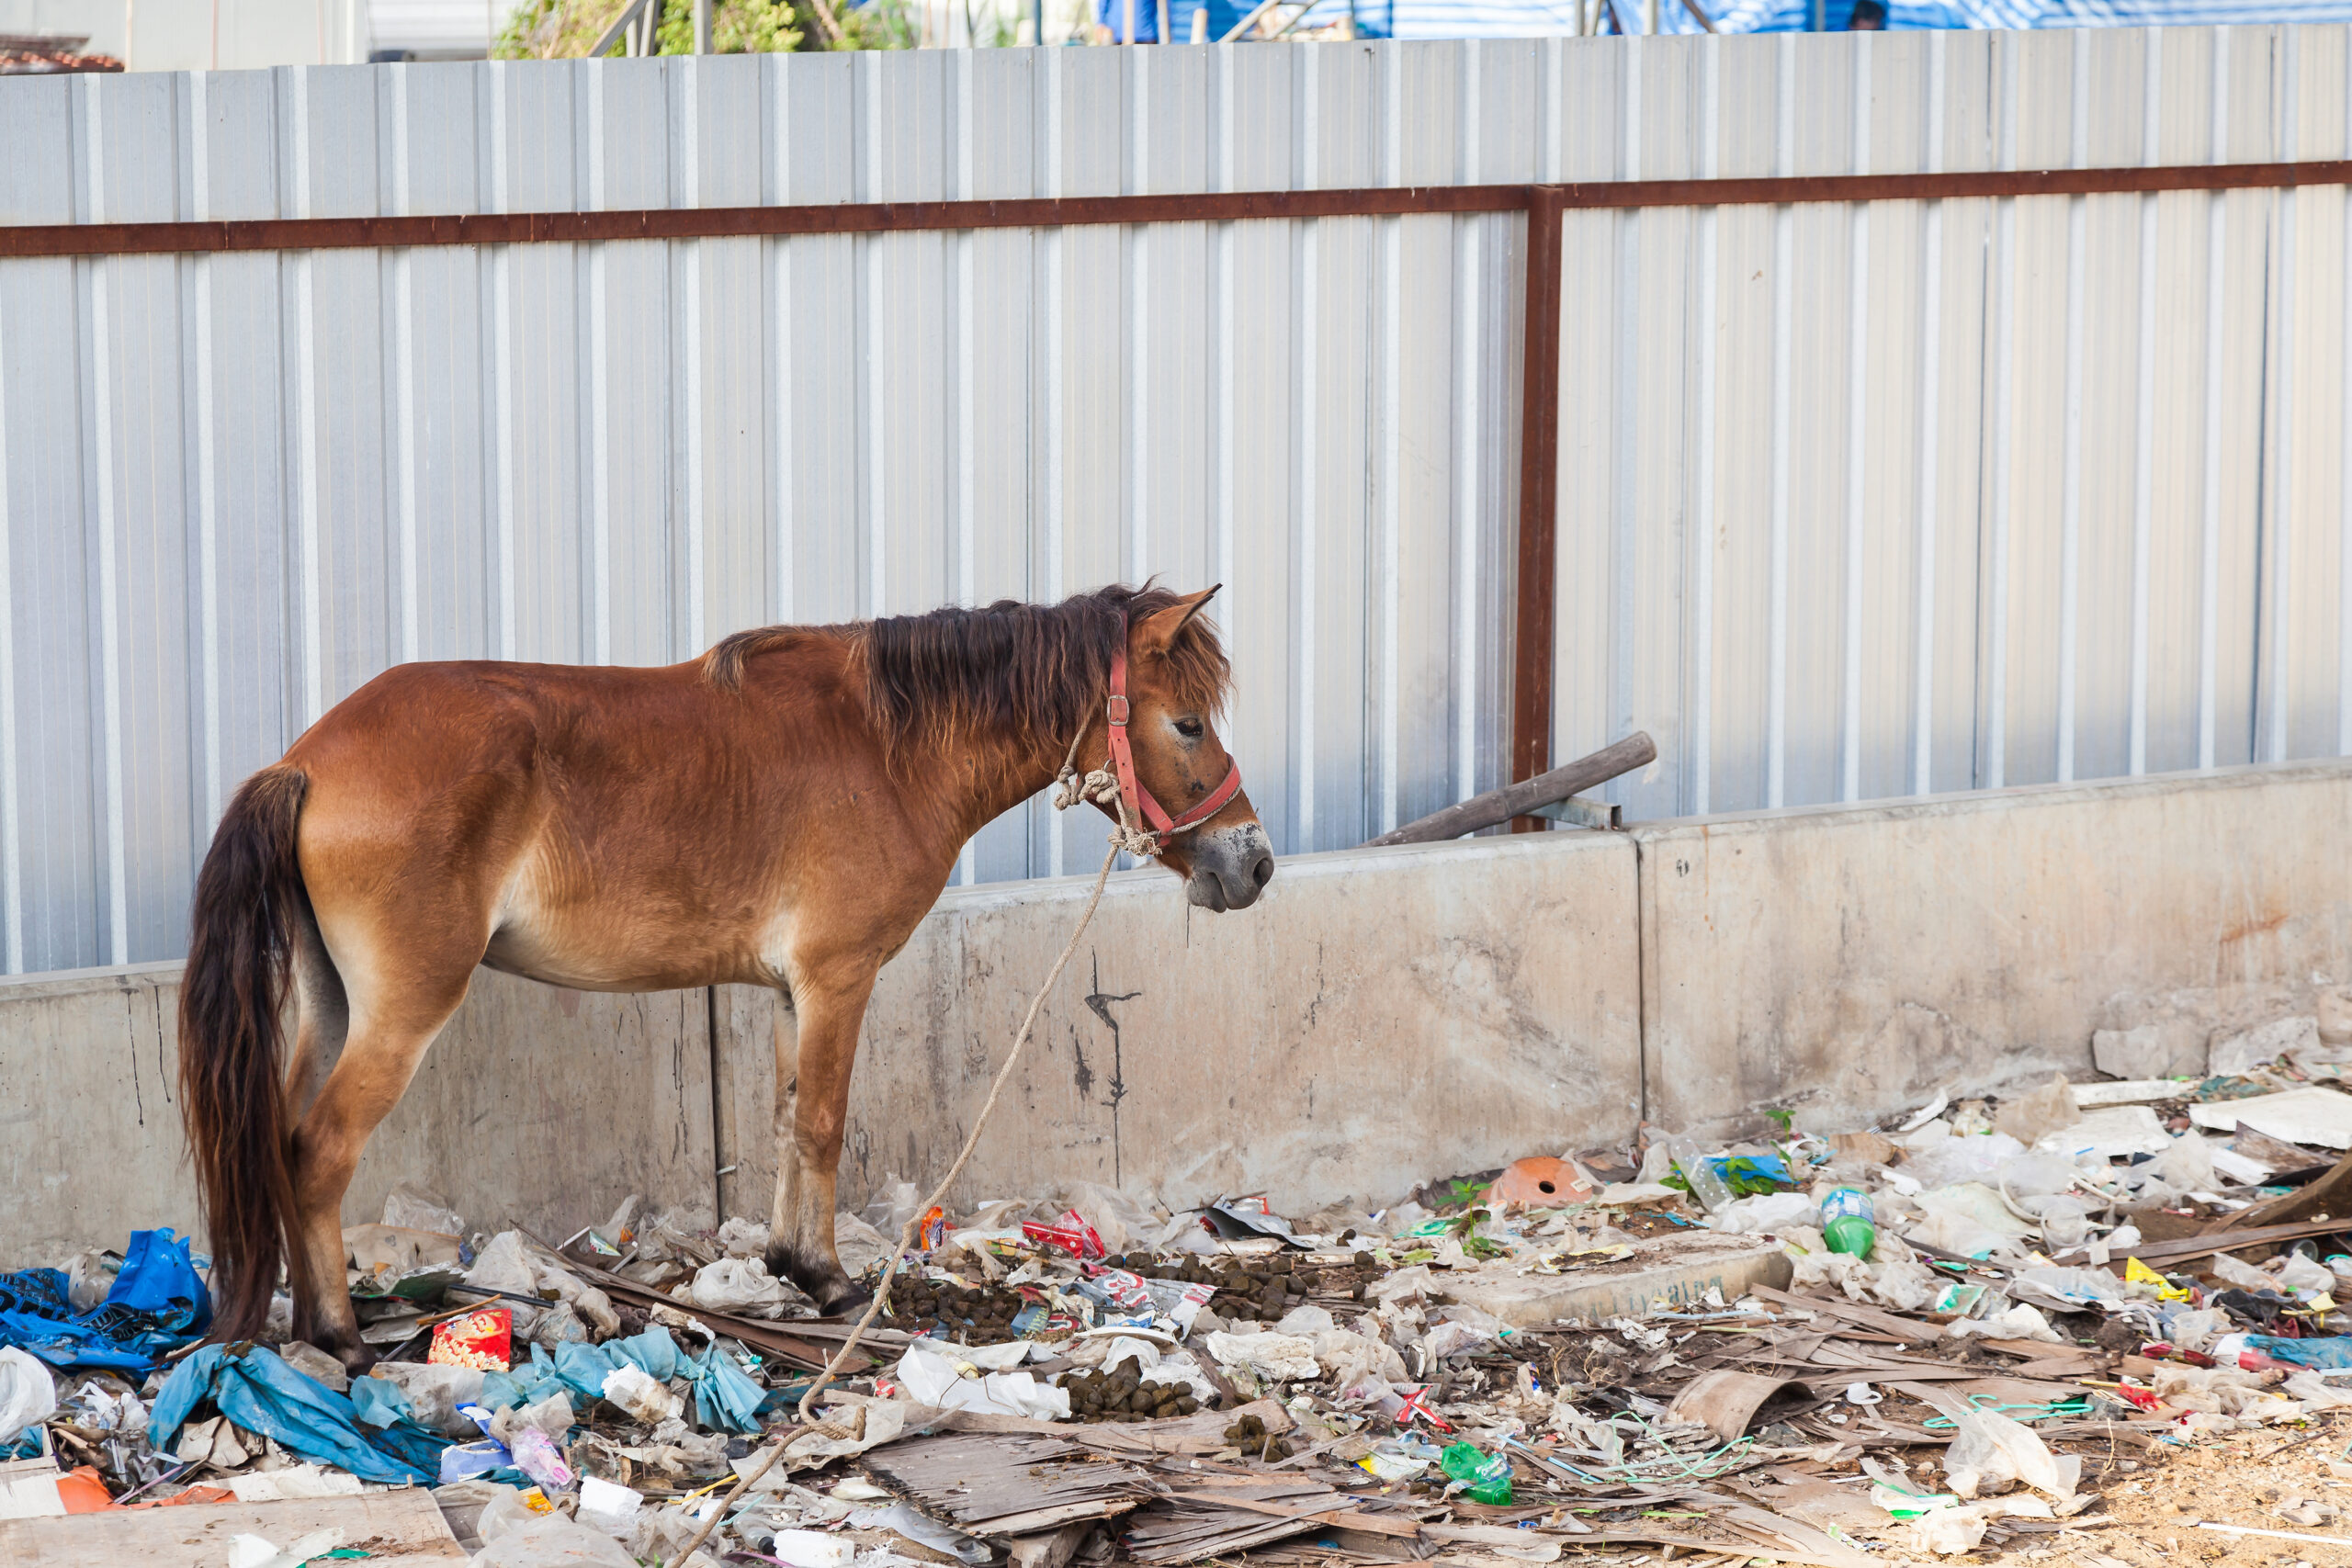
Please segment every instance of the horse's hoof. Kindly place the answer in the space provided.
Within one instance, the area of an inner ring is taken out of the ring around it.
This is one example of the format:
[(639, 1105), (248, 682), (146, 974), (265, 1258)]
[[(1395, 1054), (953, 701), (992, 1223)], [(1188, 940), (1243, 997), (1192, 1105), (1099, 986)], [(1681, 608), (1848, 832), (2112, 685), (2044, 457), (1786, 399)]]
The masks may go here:
[(851, 1318), (862, 1314), (874, 1298), (872, 1292), (854, 1283), (845, 1283), (831, 1293), (812, 1297), (823, 1316), (831, 1318)]

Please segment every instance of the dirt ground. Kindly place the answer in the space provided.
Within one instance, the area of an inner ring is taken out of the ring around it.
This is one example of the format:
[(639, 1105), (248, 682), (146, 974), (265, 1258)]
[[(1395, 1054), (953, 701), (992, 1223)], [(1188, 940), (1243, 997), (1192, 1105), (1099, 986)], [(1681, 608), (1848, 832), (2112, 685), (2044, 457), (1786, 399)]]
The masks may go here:
[[(2119, 1454), (2103, 1463), (2086, 1452), (2084, 1484), (2102, 1491), (2106, 1502), (2055, 1535), (2013, 1537), (2004, 1547), (1971, 1553), (1970, 1562), (2030, 1561), (2111, 1568), (2110, 1561), (2152, 1568), (2182, 1559), (2248, 1568), (2352, 1562), (2352, 1532), (2343, 1513), (2352, 1510), (2352, 1411), (2314, 1416), (2310, 1427), (2199, 1436), (2188, 1445)], [(2329, 1542), (2242, 1536), (2194, 1528), (2198, 1520), (2337, 1539)]]

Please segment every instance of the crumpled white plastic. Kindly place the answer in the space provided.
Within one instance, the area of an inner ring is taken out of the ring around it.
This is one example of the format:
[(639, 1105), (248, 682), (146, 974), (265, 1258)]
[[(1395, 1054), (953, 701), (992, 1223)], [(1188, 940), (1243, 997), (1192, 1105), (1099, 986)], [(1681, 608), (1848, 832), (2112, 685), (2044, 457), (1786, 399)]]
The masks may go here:
[(1793, 1228), (1818, 1226), (1819, 1209), (1804, 1191), (1782, 1191), (1737, 1199), (1709, 1214), (1704, 1222), (1708, 1227), (1725, 1234), (1779, 1235)]
[(1999, 1413), (1979, 1409), (1948, 1394), (1929, 1393), (1927, 1399), (1954, 1422), (1955, 1438), (1941, 1459), (1949, 1486), (1959, 1497), (1973, 1498), (1987, 1485), (2014, 1480), (2063, 1502), (2074, 1496), (2080, 1479), (2081, 1461), (2077, 1456), (2054, 1454), (2032, 1429)]
[(297, 1568), (339, 1547), (345, 1533), (342, 1528), (328, 1528), (300, 1538), (282, 1551), (266, 1538), (254, 1534), (239, 1534), (232, 1537), (227, 1559), (228, 1568)]
[[(519, 1231), (500, 1232), (482, 1250), (464, 1278), (469, 1285), (533, 1297), (547, 1290), (555, 1290), (560, 1307), (570, 1307), (573, 1318), (594, 1333), (563, 1336), (559, 1308), (536, 1308), (510, 1302), (515, 1337), (551, 1344), (564, 1337), (608, 1337), (619, 1332), (620, 1321), (607, 1296), (529, 1242)], [(557, 1319), (542, 1336), (543, 1320)]]
[(624, 1366), (607, 1373), (602, 1382), (602, 1395), (634, 1419), (651, 1426), (678, 1416), (683, 1409), (683, 1401), (664, 1384), (636, 1366)]
[(1023, 1359), (1031, 1346), (1019, 1340), (1006, 1346), (935, 1348), (919, 1340), (910, 1345), (896, 1367), (897, 1380), (912, 1401), (935, 1407), (978, 1411), (1046, 1420), (1067, 1420), (1071, 1413), (1069, 1393), (1042, 1382), (1027, 1371), (986, 1371), (989, 1352), (1018, 1351)]
[(1946, 1337), (1956, 1338), (1981, 1336), (2003, 1339), (2024, 1339), (2057, 1343), (2064, 1342), (2037, 1308), (2020, 1303), (2000, 1313), (1979, 1319), (1963, 1318), (1953, 1322), (1946, 1329)]
[(769, 1274), (764, 1261), (759, 1257), (727, 1256), (700, 1269), (686, 1290), (687, 1299), (695, 1305), (710, 1312), (761, 1318), (777, 1318), (798, 1293)]
[(726, 1256), (740, 1258), (763, 1257), (771, 1243), (770, 1226), (743, 1217), (729, 1217), (719, 1225), (715, 1236)]
[(45, 1364), (17, 1347), (0, 1348), (0, 1444), (10, 1443), (27, 1428), (50, 1417), (57, 1409), (54, 1379)]
[(1268, 1333), (1243, 1336), (1216, 1331), (1207, 1337), (1207, 1353), (1222, 1367), (1245, 1367), (1261, 1376), (1280, 1381), (1311, 1380), (1321, 1376), (1313, 1341), (1299, 1336)]

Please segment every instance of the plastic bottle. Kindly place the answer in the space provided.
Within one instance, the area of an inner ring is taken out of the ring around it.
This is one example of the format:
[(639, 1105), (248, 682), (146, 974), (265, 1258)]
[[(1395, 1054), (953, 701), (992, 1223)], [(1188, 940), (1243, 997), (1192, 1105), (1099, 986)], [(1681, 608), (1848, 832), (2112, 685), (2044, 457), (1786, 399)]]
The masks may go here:
[(1823, 1235), (1829, 1250), (1866, 1259), (1871, 1257), (1875, 1243), (1874, 1207), (1870, 1195), (1851, 1187), (1838, 1187), (1824, 1197), (1820, 1205)]
[(1684, 1134), (1673, 1138), (1668, 1145), (1673, 1166), (1683, 1177), (1693, 1198), (1711, 1214), (1734, 1201), (1734, 1194), (1720, 1174), (1712, 1168), (1696, 1138)]
[(1492, 1506), (1508, 1506), (1512, 1500), (1511, 1468), (1507, 1455), (1487, 1456), (1473, 1444), (1459, 1441), (1445, 1448), (1440, 1461), (1446, 1476), (1466, 1484), (1466, 1494), (1473, 1501)]

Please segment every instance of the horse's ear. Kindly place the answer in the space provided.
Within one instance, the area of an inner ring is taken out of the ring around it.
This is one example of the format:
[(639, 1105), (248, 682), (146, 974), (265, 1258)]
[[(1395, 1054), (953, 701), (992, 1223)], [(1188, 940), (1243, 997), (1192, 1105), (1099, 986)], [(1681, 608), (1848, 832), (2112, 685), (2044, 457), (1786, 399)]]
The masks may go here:
[(1188, 596), (1148, 615), (1134, 626), (1131, 638), (1133, 654), (1138, 658), (1167, 653), (1183, 626), (1221, 588), (1221, 582), (1208, 590)]

